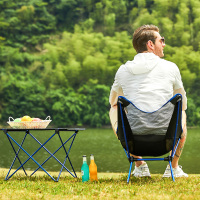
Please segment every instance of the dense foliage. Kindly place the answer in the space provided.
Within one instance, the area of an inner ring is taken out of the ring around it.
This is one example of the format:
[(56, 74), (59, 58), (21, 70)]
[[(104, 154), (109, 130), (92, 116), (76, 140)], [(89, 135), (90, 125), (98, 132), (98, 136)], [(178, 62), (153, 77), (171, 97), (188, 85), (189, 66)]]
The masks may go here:
[(17, 117), (27, 115), (44, 118), (49, 115), (53, 118), (54, 125), (59, 126), (86, 125), (98, 127), (109, 124), (109, 104), (108, 100), (110, 88), (116, 71), (122, 63), (132, 59), (136, 53), (132, 47), (131, 42), (132, 33), (139, 26), (145, 24), (154, 24), (160, 27), (161, 35), (166, 38), (165, 59), (175, 62), (180, 69), (188, 98), (188, 125), (195, 126), (199, 124), (200, 120), (200, 58), (199, 54), (200, 28), (200, 0), (194, 0), (22, 0), (18, 1), (10, 0), (0, 0), (0, 98), (0, 124), (5, 123), (9, 116)]

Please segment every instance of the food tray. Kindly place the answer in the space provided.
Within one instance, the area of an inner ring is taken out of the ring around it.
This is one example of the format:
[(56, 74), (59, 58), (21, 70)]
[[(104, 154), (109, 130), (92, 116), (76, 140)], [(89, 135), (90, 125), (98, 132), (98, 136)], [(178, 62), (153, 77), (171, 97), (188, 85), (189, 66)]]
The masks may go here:
[[(47, 127), (52, 120), (50, 120), (50, 116), (48, 116), (45, 120), (37, 121), (26, 121), (18, 122), (14, 122), (14, 119), (11, 117), (9, 117), (9, 121), (7, 122), (12, 128), (17, 129), (42, 129)], [(13, 121), (10, 120), (12, 119)]]

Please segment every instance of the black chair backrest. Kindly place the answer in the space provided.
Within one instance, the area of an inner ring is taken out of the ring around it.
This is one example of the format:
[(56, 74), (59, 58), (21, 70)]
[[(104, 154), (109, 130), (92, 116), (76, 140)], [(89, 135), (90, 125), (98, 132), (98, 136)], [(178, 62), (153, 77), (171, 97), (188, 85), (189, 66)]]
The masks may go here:
[(120, 96), (118, 99), (118, 128), (117, 132), (118, 138), (125, 149), (131, 153), (135, 155), (142, 156), (160, 156), (165, 154), (172, 150), (173, 146), (177, 140), (181, 136), (182, 130), (181, 124), (182, 104), (182, 96), (179, 94), (177, 94), (172, 98), (158, 110), (153, 112), (145, 112), (139, 109), (131, 102), (124, 97)]

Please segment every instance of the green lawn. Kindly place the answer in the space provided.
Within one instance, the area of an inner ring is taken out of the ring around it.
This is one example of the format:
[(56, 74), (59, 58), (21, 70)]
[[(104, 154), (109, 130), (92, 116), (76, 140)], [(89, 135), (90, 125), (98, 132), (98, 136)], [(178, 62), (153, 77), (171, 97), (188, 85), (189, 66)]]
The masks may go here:
[(164, 199), (200, 199), (200, 175), (189, 175), (189, 178), (177, 178), (175, 182), (168, 178), (163, 179), (161, 174), (153, 174), (151, 178), (139, 178), (131, 177), (130, 184), (126, 184), (127, 174), (121, 173), (98, 173), (99, 182), (90, 182), (82, 183), (80, 173), (78, 173), (78, 178), (73, 178), (72, 176), (68, 176), (67, 173), (63, 173), (59, 181), (60, 182), (55, 182), (44, 174), (43, 172), (39, 173), (34, 177), (26, 177), (19, 174), (14, 176), (7, 181), (4, 180), (7, 170), (3, 169), (0, 169), (0, 199), (29, 199), (60, 199), (117, 199), (159, 199), (157, 200)]

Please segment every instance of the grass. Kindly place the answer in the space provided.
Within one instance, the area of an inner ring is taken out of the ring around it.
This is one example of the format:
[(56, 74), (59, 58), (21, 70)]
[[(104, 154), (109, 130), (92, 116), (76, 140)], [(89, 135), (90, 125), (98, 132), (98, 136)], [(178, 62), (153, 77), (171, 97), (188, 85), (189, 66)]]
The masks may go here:
[(19, 172), (7, 181), (4, 180), (8, 169), (0, 169), (0, 199), (26, 199), (30, 200), (47, 199), (95, 199), (132, 199), (136, 200), (143, 199), (153, 200), (162, 199), (172, 200), (181, 199), (200, 199), (200, 175), (189, 175), (189, 178), (176, 178), (175, 182), (167, 178), (163, 179), (161, 174), (152, 174), (152, 178), (137, 178), (131, 177), (131, 180), (129, 184), (126, 183), (127, 175), (126, 173), (98, 173), (99, 182), (88, 182), (82, 183), (81, 178), (81, 174), (77, 172), (78, 178), (74, 178), (67, 173), (63, 172), (59, 182), (55, 182), (42, 172), (38, 172), (36, 176), (32, 177), (26, 177)]

